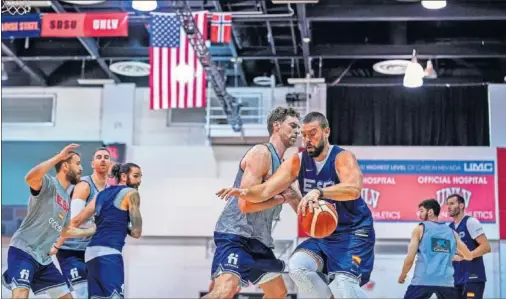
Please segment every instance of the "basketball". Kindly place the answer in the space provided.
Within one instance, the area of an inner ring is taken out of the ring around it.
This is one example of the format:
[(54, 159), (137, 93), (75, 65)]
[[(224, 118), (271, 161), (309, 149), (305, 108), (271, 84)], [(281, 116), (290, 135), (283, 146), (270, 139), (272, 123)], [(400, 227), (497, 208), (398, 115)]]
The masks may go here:
[(316, 207), (313, 213), (308, 211), (305, 216), (299, 215), (299, 221), (302, 229), (305, 233), (314, 238), (323, 238), (328, 236), (332, 234), (336, 228), (338, 221), (338, 215), (333, 205), (323, 200), (319, 200), (317, 209)]

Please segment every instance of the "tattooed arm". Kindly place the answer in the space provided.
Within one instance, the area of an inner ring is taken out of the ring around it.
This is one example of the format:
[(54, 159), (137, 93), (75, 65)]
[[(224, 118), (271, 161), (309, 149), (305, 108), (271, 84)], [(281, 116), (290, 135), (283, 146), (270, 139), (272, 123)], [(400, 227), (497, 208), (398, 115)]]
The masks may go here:
[(128, 196), (128, 208), (130, 219), (131, 225), (129, 228), (129, 235), (134, 238), (140, 238), (142, 234), (142, 217), (140, 211), (140, 196), (138, 191), (131, 191)]

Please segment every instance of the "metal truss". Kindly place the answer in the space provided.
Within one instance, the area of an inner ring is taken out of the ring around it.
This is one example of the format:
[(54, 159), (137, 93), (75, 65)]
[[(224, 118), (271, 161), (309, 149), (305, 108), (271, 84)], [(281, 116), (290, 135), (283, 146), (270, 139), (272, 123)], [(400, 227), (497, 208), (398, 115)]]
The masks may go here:
[(214, 92), (222, 107), (224, 112), (227, 116), (228, 121), (232, 128), (236, 132), (242, 132), (242, 120), (240, 117), (240, 111), (241, 105), (236, 98), (229, 94), (226, 89), (226, 83), (224, 74), (221, 74), (213, 60), (205, 41), (202, 36), (199, 30), (196, 22), (192, 14), (188, 0), (177, 0), (175, 4), (177, 8), (176, 13), (181, 22), (181, 25), (188, 37), (189, 41), (197, 55), (199, 60), (206, 72)]

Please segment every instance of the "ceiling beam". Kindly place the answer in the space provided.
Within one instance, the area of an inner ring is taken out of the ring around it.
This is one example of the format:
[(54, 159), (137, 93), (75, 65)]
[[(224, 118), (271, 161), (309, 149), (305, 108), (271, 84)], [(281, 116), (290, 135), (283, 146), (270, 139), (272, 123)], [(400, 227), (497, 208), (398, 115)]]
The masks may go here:
[[(240, 43), (240, 38), (236, 28), (232, 27), (232, 34), (233, 40), (229, 43), (230, 51), (231, 51), (233, 56), (236, 57), (238, 56), (237, 51), (237, 47)], [(248, 86), (248, 84), (245, 73), (244, 68), (241, 61), (236, 61), (235, 64), (239, 73), (239, 75), (244, 86)], [(218, 0), (214, 2), (215, 9), (219, 12), (223, 11), (222, 7)]]
[(471, 43), (451, 44), (431, 43), (429, 44), (393, 45), (374, 45), (370, 44), (364, 45), (319, 45), (311, 47), (311, 53), (313, 57), (321, 57), (325, 59), (410, 59), (412, 54), (414, 48), (419, 59), (434, 59), (475, 58), (479, 59), (500, 58), (506, 57), (506, 43), (498, 43), (494, 44), (488, 43), (483, 44)]
[(42, 71), (38, 69), (32, 68), (29, 66), (12, 51), (6, 44), (2, 42), (1, 48), (3, 54), (8, 56), (11, 60), (12, 61), (18, 65), (21, 69), (23, 71), (27, 74), (34, 80), (38, 83), (43, 86), (47, 86), (47, 79), (45, 75)]
[[(107, 64), (104, 60), (100, 60), (100, 54), (99, 49), (95, 42), (93, 38), (81, 37), (76, 38), (80, 41), (83, 46), (89, 53), (92, 57), (96, 57), (99, 65), (107, 75), (117, 83), (120, 83), (121, 81), (118, 76), (115, 75), (109, 68)], [(55, 0), (51, 0), (51, 5), (54, 11), (58, 13), (66, 13), (66, 11), (59, 1)]]
[[(506, 58), (506, 43), (500, 43), (492, 44), (488, 43), (482, 44), (470, 43), (450, 44), (452, 43), (444, 44), (433, 43), (429, 44), (397, 45), (378, 44), (323, 45), (312, 46), (310, 58), (337, 59), (410, 59), (413, 49), (416, 49), (418, 58), (423, 59), (453, 59), (460, 58), (464, 59), (474, 58), (479, 59), (502, 58)], [(83, 56), (58, 56), (54, 50), (36, 51), (40, 55), (18, 57), (25, 61), (46, 61), (53, 60), (57, 61), (66, 60), (124, 60), (131, 59), (148, 60), (148, 47), (124, 47), (116, 46), (102, 49), (103, 57)], [(257, 50), (252, 50), (244, 49), (237, 57), (243, 60), (304, 59), (302, 55), (294, 55), (290, 49), (278, 50), (276, 55), (272, 55), (271, 49)], [(220, 55), (212, 57), (214, 61), (231, 61), (234, 57), (231, 55)], [(14, 61), (9, 57), (2, 57), (2, 61)]]
[(343, 22), (384, 21), (388, 22), (397, 21), (474, 21), (497, 20), (506, 20), (506, 4), (491, 4), (487, 5), (467, 3), (459, 3), (456, 1), (452, 1), (448, 8), (440, 10), (432, 10), (426, 9), (419, 3), (373, 4), (362, 5), (358, 4), (348, 5), (317, 5), (307, 8), (307, 17), (310, 21), (327, 22)]

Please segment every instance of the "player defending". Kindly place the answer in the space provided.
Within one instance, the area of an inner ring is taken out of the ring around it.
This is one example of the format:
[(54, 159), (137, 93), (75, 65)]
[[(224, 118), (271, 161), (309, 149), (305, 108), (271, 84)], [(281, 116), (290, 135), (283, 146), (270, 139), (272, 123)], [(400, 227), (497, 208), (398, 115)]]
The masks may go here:
[[(312, 298), (356, 298), (366, 296), (360, 286), (368, 281), (373, 267), (374, 255), (375, 234), (372, 215), (364, 200), (360, 196), (362, 185), (362, 174), (357, 161), (353, 154), (335, 145), (330, 145), (328, 140), (330, 132), (329, 124), (324, 115), (318, 112), (311, 112), (303, 118), (302, 135), (305, 151), (295, 155), (283, 163), (275, 174), (265, 183), (246, 189), (227, 189), (221, 192), (226, 198), (230, 195), (239, 196), (243, 200), (254, 203), (261, 203), (285, 189), (297, 179), (304, 197), (298, 205), (298, 213), (305, 215), (307, 208), (312, 212), (317, 203), (321, 199), (333, 204), (337, 210), (339, 222), (334, 233), (330, 236), (322, 239), (310, 238), (299, 245), (291, 257), (289, 263), (290, 276), (300, 290)], [(335, 278), (329, 285), (319, 276), (318, 272), (327, 273)]]
[[(272, 223), (275, 218), (279, 216), (284, 201), (292, 202), (294, 195), (287, 192), (283, 195), (277, 195), (281, 190), (262, 203), (254, 203), (233, 197), (228, 201), (216, 225), (214, 236), (216, 247), (211, 272), (214, 285), (209, 293), (203, 298), (232, 298), (238, 289), (242, 286), (248, 286), (248, 281), (259, 284), (264, 293), (264, 298), (285, 298), (287, 293), (283, 278), (280, 273), (268, 273), (262, 270), (252, 269), (252, 265), (261, 259), (266, 264), (272, 264), (274, 269), (278, 264), (281, 272), (284, 267), (281, 261), (277, 260), (273, 252)], [(268, 131), (270, 136), (269, 143), (259, 144), (250, 149), (243, 158), (240, 163), (234, 186), (244, 188), (260, 184), (276, 171), (287, 148), (293, 146), (297, 139), (299, 128), (299, 113), (292, 108), (278, 107), (272, 111), (268, 117)]]
[(116, 178), (118, 185), (109, 187), (99, 193), (72, 221), (72, 227), (78, 227), (94, 215), (96, 226), (96, 232), (92, 237), (85, 252), (85, 258), (88, 274), (88, 298), (124, 298), (124, 265), (122, 255), (122, 251), (127, 234), (134, 238), (140, 238), (142, 231), (142, 218), (140, 212), (140, 196), (137, 189), (141, 183), (142, 172), (139, 166), (133, 163), (115, 164), (111, 171), (111, 175)]
[(453, 230), (457, 232), (459, 236), (467, 247), (473, 253), (473, 259), (470, 261), (465, 261), (458, 255), (453, 262), (455, 287), (457, 288), (459, 299), (465, 299), (469, 298), (476, 299), (482, 299), (485, 287), (486, 279), (485, 269), (483, 259), (484, 254), (491, 252), (490, 244), (483, 230), (481, 223), (475, 218), (464, 214), (465, 203), (464, 198), (456, 193), (448, 197), (447, 201), (449, 216), (453, 218), (453, 222), (449, 225)]
[(452, 260), (457, 253), (465, 259), (472, 260), (472, 254), (454, 231), (443, 222), (439, 222), (438, 217), (440, 210), (440, 204), (434, 199), (429, 199), (419, 203), (419, 216), (422, 221), (413, 231), (406, 258), (398, 282), (403, 284), (413, 264), (416, 256), (418, 254), (413, 278), (404, 296), (405, 299), (428, 299), (434, 294), (440, 299), (451, 299), (458, 298), (454, 285)]
[[(87, 273), (84, 258), (85, 249), (91, 238), (78, 238), (65, 240), (61, 237), (58, 242), (52, 247), (51, 255), (56, 254), (61, 270), (66, 279), (71, 282), (73, 288), (77, 298), (88, 298), (87, 287)], [(95, 151), (91, 165), (93, 171), (93, 175), (82, 177), (80, 181), (74, 188), (71, 194), (71, 203), (70, 208), (71, 218), (77, 216), (84, 208), (98, 193), (106, 188), (106, 181), (111, 161), (109, 151), (105, 148), (100, 148)], [(93, 225), (91, 219), (79, 228), (88, 228)]]
[[(64, 233), (79, 237), (84, 237), (93, 234), (94, 228), (83, 230), (69, 230), (64, 228), (68, 221), (69, 204), (70, 200), (66, 190), (71, 184), (75, 184), (79, 181), (82, 169), (79, 153), (72, 151), (79, 146), (72, 143), (63, 149), (59, 154), (31, 169), (25, 177), (26, 182), (30, 188), (30, 195), (27, 215), (11, 239), (7, 259), (8, 269), (4, 272), (2, 282), (7, 288), (12, 290), (12, 298), (28, 298), (30, 289), (37, 295), (45, 292), (52, 298), (72, 298), (69, 287), (66, 280), (52, 262), (49, 252), (53, 244), (57, 239), (63, 229)], [(56, 178), (47, 174), (54, 166), (56, 171)]]

